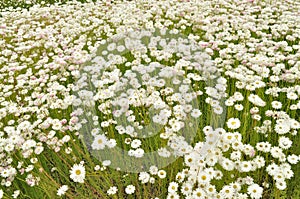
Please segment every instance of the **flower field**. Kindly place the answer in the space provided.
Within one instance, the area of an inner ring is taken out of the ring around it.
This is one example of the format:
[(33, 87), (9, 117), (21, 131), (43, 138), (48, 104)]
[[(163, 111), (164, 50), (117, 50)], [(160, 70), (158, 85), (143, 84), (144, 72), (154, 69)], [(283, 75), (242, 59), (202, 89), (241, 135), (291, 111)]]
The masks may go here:
[(12, 0), (0, 5), (0, 198), (41, 199), (67, 198), (74, 199), (240, 199), (246, 198), (255, 199), (300, 199), (299, 173), (300, 147), (299, 143), (300, 113), (300, 2), (289, 0), (210, 0), (172, 0), (100, 1), (66, 1), (62, 3), (25, 1), (14, 5)]

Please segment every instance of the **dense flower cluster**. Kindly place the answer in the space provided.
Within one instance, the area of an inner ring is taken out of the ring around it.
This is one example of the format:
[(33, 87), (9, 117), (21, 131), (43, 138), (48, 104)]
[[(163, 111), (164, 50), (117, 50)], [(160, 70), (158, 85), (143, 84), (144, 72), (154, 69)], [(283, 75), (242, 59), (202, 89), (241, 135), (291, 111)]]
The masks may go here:
[[(121, 187), (110, 178), (111, 187), (105, 191), (106, 197), (124, 193), (126, 195), (142, 194), (139, 186), (150, 185), (154, 187), (163, 181), (167, 186), (162, 198), (262, 198), (271, 184), (273, 189), (284, 190), (294, 175), (293, 165), (298, 164), (300, 156), (293, 149), (299, 131), (300, 83), (300, 4), (292, 1), (274, 1), (270, 2), (251, 0), (240, 1), (230, 0), (195, 1), (151, 0), (133, 2), (121, 1), (100, 1), (87, 3), (71, 2), (64, 5), (33, 6), (29, 9), (6, 10), (1, 12), (0, 25), (0, 169), (1, 182), (0, 199), (4, 195), (15, 198), (23, 194), (14, 184), (25, 182), (30, 187), (40, 186), (41, 178), (49, 169), (43, 162), (49, 153), (73, 156), (74, 161), (65, 160), (69, 170), (65, 177), (71, 181), (59, 185), (54, 195), (60, 196), (71, 193), (73, 183), (83, 185), (90, 171), (86, 168), (90, 163), (86, 160), (77, 160), (75, 151), (86, 152), (85, 146), (97, 157), (98, 152), (124, 147), (128, 157), (139, 162), (157, 147), (159, 157), (175, 157), (180, 163), (180, 168), (163, 168), (150, 162), (138, 173), (137, 182), (126, 183)], [(94, 166), (95, 171), (105, 171), (107, 167), (113, 166), (119, 170), (127, 165), (114, 165), (119, 156), (101, 158), (102, 166)], [(154, 141), (146, 141), (158, 133)], [(78, 146), (80, 139), (87, 143)], [(148, 128), (149, 123), (155, 125)], [(58, 169), (54, 167), (51, 172)]]
[[(199, 96), (206, 94), (205, 101), (207, 107), (211, 107), (214, 119), (223, 114), (222, 101), (226, 96), (226, 85), (227, 81), (224, 77), (220, 77), (219, 69), (215, 67), (211, 58), (195, 40), (179, 34), (178, 31), (170, 31), (153, 29), (123, 32), (113, 35), (111, 40), (103, 40), (96, 57), (82, 66), (80, 76), (72, 89), (77, 91), (75, 95), (74, 112), (79, 119), (86, 142), (99, 158), (102, 149), (106, 159), (117, 155), (115, 151), (108, 153), (107, 149), (117, 147), (116, 133), (125, 136), (124, 144), (131, 145), (127, 155), (136, 158), (143, 158), (140, 165), (134, 160), (135, 167), (126, 161), (130, 168), (120, 164), (126, 159), (122, 152), (122, 159), (114, 163), (116, 167), (137, 172), (140, 166), (145, 170), (154, 164), (158, 167), (162, 167), (159, 157), (183, 156), (191, 151), (193, 147), (190, 145), (197, 133), (198, 120), (204, 111), (199, 109)], [(145, 154), (141, 139), (150, 137), (159, 134), (161, 139), (166, 141), (166, 146), (158, 149), (155, 163), (149, 161), (149, 154)], [(204, 148), (210, 148), (219, 137), (213, 134), (209, 134), (203, 150), (205, 154)], [(199, 82), (206, 84), (202, 92), (199, 88)], [(98, 114), (102, 114), (101, 123), (98, 122)], [(124, 64), (127, 68), (124, 72)], [(110, 140), (108, 136), (114, 136)]]

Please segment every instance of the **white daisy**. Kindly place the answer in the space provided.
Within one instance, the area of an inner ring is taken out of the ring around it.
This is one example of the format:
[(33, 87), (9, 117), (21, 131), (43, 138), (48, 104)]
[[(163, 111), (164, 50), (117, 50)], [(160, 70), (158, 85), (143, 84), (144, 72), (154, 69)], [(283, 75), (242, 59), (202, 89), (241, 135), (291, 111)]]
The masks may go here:
[(86, 171), (85, 172), (85, 167), (81, 164), (74, 164), (70, 171), (70, 178), (75, 182), (84, 183)]
[(237, 118), (230, 118), (227, 122), (227, 124), (228, 128), (233, 129), (238, 129), (239, 128), (241, 124), (239, 119)]
[(64, 195), (68, 189), (68, 186), (66, 185), (62, 185), (57, 191), (57, 195), (60, 196)]
[(282, 107), (282, 103), (278, 101), (273, 101), (271, 104), (274, 109), (281, 109)]
[(279, 144), (279, 148), (280, 147), (283, 149), (289, 149), (292, 145), (293, 142), (287, 137), (283, 136), (281, 136), (278, 140)]
[(292, 154), (288, 156), (287, 159), (290, 164), (297, 164), (299, 160), (299, 156), (295, 155), (296, 154)]
[(209, 182), (211, 179), (210, 175), (205, 172), (199, 172), (198, 177), (198, 182), (201, 184), (205, 184), (209, 183)]
[(280, 189), (278, 190), (282, 190), (286, 189), (287, 186), (285, 181), (277, 181), (275, 184), (276, 188)]
[(168, 191), (169, 193), (173, 193), (177, 192), (178, 188), (178, 183), (174, 182), (172, 182), (169, 184)]
[(158, 172), (158, 170), (157, 166), (154, 165), (150, 167), (149, 170), (150, 174), (152, 175), (156, 175)]
[(117, 193), (118, 190), (116, 186), (114, 186), (110, 187), (107, 191), (108, 196), (109, 195), (113, 195)]
[(131, 143), (131, 147), (135, 149), (139, 147), (140, 147), (142, 142), (138, 139), (134, 139)]
[(96, 135), (94, 140), (91, 146), (93, 150), (99, 150), (104, 149), (106, 144), (107, 144), (108, 141), (105, 135)]
[(193, 187), (192, 184), (191, 184), (188, 182), (184, 182), (181, 187), (181, 190), (182, 194), (187, 195), (189, 195), (192, 191)]
[(157, 174), (159, 178), (163, 179), (164, 178), (166, 177), (166, 171), (162, 170), (159, 170)]
[(167, 195), (167, 199), (180, 199), (180, 196), (176, 193), (170, 193)]
[(235, 104), (234, 107), (236, 110), (241, 111), (242, 111), (244, 107), (243, 106), (242, 104)]
[(201, 111), (198, 109), (193, 109), (191, 113), (191, 116), (195, 118), (197, 118), (202, 115)]
[(192, 195), (194, 199), (205, 199), (206, 198), (206, 194), (204, 190), (200, 188), (197, 188), (195, 191), (194, 190)]
[(133, 194), (134, 193), (136, 188), (135, 187), (134, 185), (128, 185), (125, 189), (125, 193), (131, 195), (129, 194)]
[(220, 196), (221, 194), (222, 198), (230, 199), (232, 198), (234, 194), (234, 190), (231, 186), (225, 185), (220, 191)]
[(290, 126), (284, 123), (279, 123), (275, 125), (275, 132), (276, 132), (281, 135), (281, 134), (285, 134), (289, 132), (290, 130)]
[(253, 184), (251, 185), (247, 188), (247, 192), (250, 196), (251, 198), (256, 199), (262, 198), (263, 188), (261, 187), (257, 184)]

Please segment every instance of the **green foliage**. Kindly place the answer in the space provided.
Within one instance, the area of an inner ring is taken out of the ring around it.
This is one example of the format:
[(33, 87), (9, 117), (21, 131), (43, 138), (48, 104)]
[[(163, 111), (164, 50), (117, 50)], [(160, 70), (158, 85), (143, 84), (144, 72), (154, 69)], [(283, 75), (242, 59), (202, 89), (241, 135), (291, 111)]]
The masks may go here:
[[(71, 1), (73, 0), (0, 0), (0, 9), (5, 9), (14, 8), (23, 8), (27, 9), (33, 6), (34, 5), (39, 5), (43, 6), (47, 5), (56, 4), (54, 3), (63, 4)], [(96, 0), (74, 0), (83, 3), (93, 1), (98, 1)]]

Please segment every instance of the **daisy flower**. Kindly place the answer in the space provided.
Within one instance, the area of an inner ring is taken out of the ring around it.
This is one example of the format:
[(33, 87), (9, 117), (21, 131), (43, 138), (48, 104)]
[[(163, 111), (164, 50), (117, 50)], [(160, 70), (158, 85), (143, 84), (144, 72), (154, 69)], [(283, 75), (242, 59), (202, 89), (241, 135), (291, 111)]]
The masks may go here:
[(134, 185), (128, 185), (125, 189), (126, 194), (130, 194), (129, 195), (134, 193), (136, 188), (135, 187)]
[(199, 118), (197, 117), (201, 116), (202, 113), (201, 112), (199, 109), (193, 109), (191, 113), (191, 116), (195, 118)]
[(184, 182), (182, 186), (181, 185), (181, 190), (182, 194), (187, 195), (189, 195), (192, 191), (193, 187), (192, 184), (191, 184), (188, 182)]
[(200, 188), (198, 188), (194, 191), (193, 192), (193, 198), (196, 199), (202, 199), (206, 198), (206, 194), (204, 190)]
[(198, 182), (202, 184), (206, 184), (210, 182), (209, 181), (211, 180), (211, 177), (205, 172), (200, 172), (198, 175)]
[(240, 125), (240, 120), (237, 118), (230, 118), (227, 122), (227, 124), (228, 128), (233, 129), (238, 129), (239, 128), (241, 124)]
[(167, 195), (167, 199), (180, 199), (180, 196), (176, 193), (170, 193)]
[(274, 109), (281, 109), (282, 107), (282, 103), (278, 101), (273, 101), (271, 104)]
[(166, 171), (162, 170), (159, 170), (157, 174), (159, 178), (163, 179), (164, 178), (166, 177)]
[(75, 182), (84, 183), (86, 171), (85, 172), (85, 167), (81, 164), (74, 164), (70, 171), (70, 178)]
[(68, 186), (66, 185), (62, 185), (57, 191), (57, 195), (60, 196), (64, 195), (68, 189)]
[(131, 147), (135, 149), (141, 146), (142, 142), (140, 140), (136, 139), (131, 142)]
[(289, 149), (292, 145), (293, 142), (287, 137), (283, 136), (281, 136), (278, 141), (279, 143), (279, 147), (281, 147), (283, 149)]
[(275, 184), (276, 188), (280, 189), (278, 190), (282, 190), (286, 189), (287, 186), (285, 181), (281, 180), (283, 181), (277, 181)]
[(113, 195), (117, 193), (118, 190), (116, 186), (114, 186), (110, 187), (107, 191), (108, 196), (109, 195)]
[(222, 198), (226, 198), (230, 199), (232, 198), (234, 194), (234, 190), (231, 186), (225, 185), (220, 191), (220, 196), (221, 194)]
[(287, 159), (290, 164), (297, 164), (299, 160), (299, 157), (297, 155), (293, 154), (292, 154), (288, 156)]
[(106, 144), (107, 144), (108, 141), (105, 135), (96, 135), (94, 140), (91, 146), (93, 150), (99, 150), (104, 149)]
[(174, 182), (172, 182), (169, 184), (168, 191), (169, 193), (173, 193), (177, 192), (178, 188), (178, 183)]

